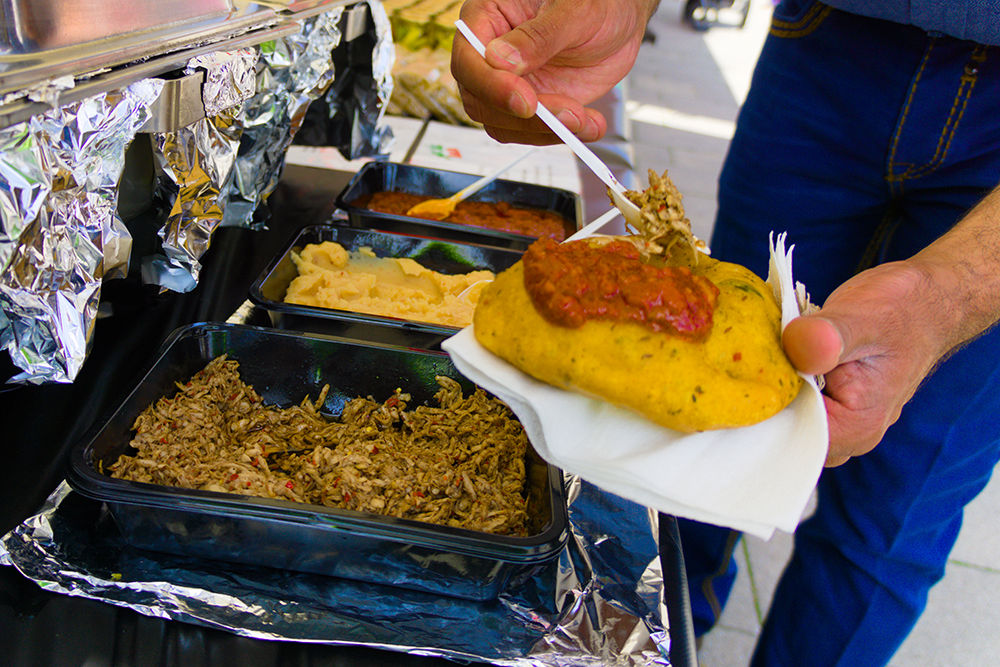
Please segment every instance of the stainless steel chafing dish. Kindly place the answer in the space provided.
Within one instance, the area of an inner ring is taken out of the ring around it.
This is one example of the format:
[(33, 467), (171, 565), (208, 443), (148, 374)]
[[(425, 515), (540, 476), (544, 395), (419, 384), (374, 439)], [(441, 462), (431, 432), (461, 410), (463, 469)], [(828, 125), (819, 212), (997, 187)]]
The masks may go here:
[[(120, 88), (140, 79), (167, 74), (182, 67), (193, 57), (222, 48), (229, 50), (255, 45), (295, 32), (303, 19), (340, 8), (349, 7), (349, 22), (356, 30), (364, 25), (366, 4), (343, 0), (307, 0), (252, 3), (233, 0), (4, 0), (0, 2), (0, 127), (19, 122), (50, 107), (52, 102), (67, 104), (100, 92)], [(200, 93), (190, 79), (171, 79), (160, 101), (157, 123), (147, 129), (169, 129), (167, 120), (187, 124)]]
[[(0, 0), (0, 344), (23, 372), (14, 382), (72, 382), (89, 350), (104, 278), (124, 276), (131, 265), (141, 264), (142, 281), (176, 293), (193, 290), (199, 279), (200, 259), (218, 225), (251, 226), (254, 211), (275, 187), (284, 163), (284, 152), (304, 121), (307, 107), (321, 99), (329, 108), (346, 109), (351, 132), (368, 132), (375, 140), (351, 141), (351, 148), (379, 150), (392, 134), (375, 128), (391, 92), (391, 29), (378, 0), (274, 0), (256, 3), (239, 0)], [(156, 228), (145, 228), (139, 233), (163, 239), (159, 251), (132, 258), (132, 235), (125, 219), (136, 204), (154, 199), (169, 205)], [(356, 79), (375, 91), (359, 93), (333, 78), (351, 80), (357, 57), (336, 59), (334, 52), (361, 35), (373, 35), (370, 70)]]

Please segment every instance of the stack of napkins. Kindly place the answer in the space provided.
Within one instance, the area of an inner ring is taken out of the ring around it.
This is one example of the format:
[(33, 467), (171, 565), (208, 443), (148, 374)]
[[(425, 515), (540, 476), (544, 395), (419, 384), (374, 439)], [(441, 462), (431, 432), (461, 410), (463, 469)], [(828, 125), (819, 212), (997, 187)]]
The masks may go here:
[[(826, 414), (821, 394), (814, 377), (804, 376), (806, 382), (797, 398), (777, 416), (748, 427), (686, 434), (659, 426), (634, 412), (603, 401), (537, 381), (481, 347), (469, 326), (442, 344), (461, 373), (508, 404), (521, 421), (535, 450), (549, 463), (620, 496), (665, 513), (732, 528), (768, 539), (776, 528), (793, 533), (805, 509), (824, 462), (828, 440)], [(782, 303), (782, 327), (801, 312), (791, 271), (791, 249), (785, 251), (783, 234), (771, 242), (771, 273), (768, 279)]]

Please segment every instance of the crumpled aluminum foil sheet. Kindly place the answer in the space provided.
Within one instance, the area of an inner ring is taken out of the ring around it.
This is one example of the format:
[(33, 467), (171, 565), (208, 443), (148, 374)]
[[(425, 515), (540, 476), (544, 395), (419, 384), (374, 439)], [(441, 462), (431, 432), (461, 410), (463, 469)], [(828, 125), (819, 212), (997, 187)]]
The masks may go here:
[(207, 70), (201, 94), (207, 116), (180, 129), (152, 134), (153, 152), (158, 168), (157, 197), (173, 202), (159, 233), (164, 254), (142, 258), (142, 282), (177, 292), (189, 292), (197, 286), (201, 268), (200, 259), (209, 248), (214, 230), (221, 224), (243, 130), (243, 102), (254, 94), (258, 53), (255, 47), (230, 51), (219, 51), (193, 58), (186, 67), (186, 74), (201, 68)]
[(392, 38), (391, 25), (382, 3), (378, 1), (369, 0), (369, 5), (376, 30), (376, 44), (373, 51), (371, 74), (374, 85), (362, 87), (356, 91), (359, 112), (357, 125), (361, 130), (357, 135), (359, 139), (366, 139), (367, 146), (362, 147), (359, 141), (352, 142), (351, 157), (359, 157), (363, 155), (384, 153), (388, 151), (389, 145), (393, 138), (389, 126), (380, 124), (388, 108), (392, 94), (394, 82), (392, 71), (395, 60), (395, 48)]
[(638, 505), (606, 493), (574, 477), (567, 477), (571, 536), (568, 546), (549, 568), (503, 592), (495, 602), (474, 602), (349, 580), (157, 554), (126, 547), (104, 507), (78, 495), (65, 483), (55, 490), (41, 511), (0, 539), (0, 564), (11, 565), (48, 591), (100, 600), (148, 615), (221, 628), (248, 637), (371, 647), (463, 661), (480, 661), (507, 666), (669, 665), (669, 640), (666, 608), (662, 604), (662, 573), (657, 555), (657, 515)]
[(394, 84), (392, 71), (395, 60), (395, 51), (389, 19), (381, 2), (369, 0), (367, 4), (374, 27), (374, 44), (370, 53), (351, 52), (336, 74), (334, 82), (322, 98), (322, 110), (324, 118), (314, 118), (309, 120), (322, 127), (309, 128), (316, 137), (306, 143), (336, 146), (346, 158), (352, 160), (367, 156), (388, 154), (393, 137), (391, 128), (381, 122), (389, 106)]
[(303, 21), (299, 32), (261, 45), (256, 82), (256, 93), (242, 104), (242, 137), (231, 186), (227, 190), (223, 225), (254, 227), (253, 215), (258, 205), (267, 198), (277, 185), (284, 165), (285, 153), (302, 124), (307, 108), (328, 89), (334, 78), (332, 51), (341, 43), (342, 37), (338, 24), (345, 8), (340, 7)]
[(0, 201), (0, 346), (7, 349), (14, 364), (24, 371), (9, 380), (16, 383), (72, 382), (85, 360), (98, 307), (102, 279), (126, 274), (132, 238), (117, 213), (117, 184), (123, 169), (126, 149), (149, 114), (149, 108), (161, 92), (163, 81), (148, 78), (119, 91), (97, 95), (47, 112), (0, 131)]
[(254, 94), (256, 85), (256, 73), (255, 69), (258, 58), (257, 49), (245, 48), (236, 50), (216, 52), (195, 57), (190, 60), (185, 69), (185, 73), (190, 74), (201, 68), (206, 69), (206, 75), (202, 90), (202, 99), (207, 116), (214, 116), (229, 108), (242, 104)]
[[(164, 84), (151, 78), (123, 90), (85, 100), (0, 130), (0, 180), (9, 185), (0, 191), (0, 346), (7, 348), (15, 365), (24, 371), (9, 381), (19, 383), (72, 382), (86, 358), (100, 297), (101, 279), (126, 275), (132, 239), (117, 213), (117, 188), (126, 150)], [(201, 258), (219, 224), (251, 226), (254, 210), (274, 190), (283, 167), (285, 151), (301, 125), (308, 105), (329, 89), (334, 75), (331, 52), (342, 40), (338, 26), (343, 7), (303, 21), (301, 32), (254, 49), (209, 54), (192, 60), (188, 68), (204, 67), (208, 71), (202, 97), (209, 117), (179, 131), (154, 138), (155, 152), (163, 173), (162, 186), (176, 192), (168, 218), (160, 231), (164, 254), (143, 259), (143, 282), (180, 292), (191, 291), (198, 282)], [(391, 32), (380, 3), (370, 2), (372, 13), (382, 17), (376, 53), (391, 45)], [(391, 85), (390, 64), (383, 77), (377, 77), (378, 97), (389, 98), (381, 89)], [(384, 144), (386, 128), (371, 130), (364, 124), (359, 131), (376, 134), (375, 145)], [(372, 118), (381, 118), (381, 107), (372, 106)], [(258, 54), (264, 66), (255, 69)]]
[(76, 84), (76, 77), (72, 75), (64, 75), (44, 80), (30, 87), (10, 92), (0, 98), (0, 106), (8, 104), (25, 99), (46, 104), (52, 107), (60, 106), (60, 98), (63, 91), (73, 89)]

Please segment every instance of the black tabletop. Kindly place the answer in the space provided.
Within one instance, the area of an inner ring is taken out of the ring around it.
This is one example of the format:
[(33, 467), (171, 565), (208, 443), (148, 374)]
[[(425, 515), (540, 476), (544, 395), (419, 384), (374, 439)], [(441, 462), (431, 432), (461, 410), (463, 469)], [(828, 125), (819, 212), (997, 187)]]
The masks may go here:
[[(258, 216), (268, 229), (219, 228), (204, 259), (198, 287), (189, 294), (159, 293), (158, 288), (142, 285), (137, 271), (142, 254), (155, 249), (144, 246), (141, 230), (148, 232), (158, 215), (148, 209), (127, 222), (136, 239), (129, 278), (105, 281), (102, 291), (102, 315), (96, 323), (92, 350), (73, 384), (7, 385), (0, 386), (0, 409), (3, 435), (0, 439), (0, 532), (5, 533), (36, 511), (65, 475), (66, 457), (73, 444), (98, 425), (122, 401), (152, 363), (153, 355), (170, 332), (186, 323), (225, 320), (245, 301), (249, 286), (275, 254), (304, 223), (328, 218), (333, 209), (327, 188), (308, 188), (282, 183)], [(0, 574), (0, 663), (15, 665), (269, 665), (423, 665), (454, 664), (448, 661), (356, 647), (340, 647), (249, 639), (224, 631), (144, 616), (134, 611), (91, 600), (47, 592), (11, 567), (2, 567)], [(18, 372), (6, 354), (1, 354), (0, 371), (4, 380)]]
[[(92, 351), (73, 384), (0, 385), (0, 414), (2, 418), (0, 445), (0, 535), (37, 511), (45, 499), (65, 476), (66, 458), (73, 444), (101, 423), (136, 384), (153, 362), (153, 355), (173, 329), (192, 322), (225, 320), (245, 302), (250, 284), (301, 226), (329, 219), (333, 211), (333, 197), (345, 181), (318, 170), (292, 168), (256, 216), (267, 229), (220, 228), (215, 233), (196, 289), (186, 294), (160, 293), (157, 287), (142, 285), (137, 272), (141, 256), (154, 251), (156, 210), (146, 210), (126, 221), (136, 239), (129, 278), (105, 281), (102, 290), (102, 314), (95, 326)], [(151, 617), (105, 603), (45, 591), (10, 566), (0, 568), (0, 653), (3, 664), (20, 665), (248, 665), (422, 665), (455, 664), (446, 660), (354, 646), (331, 646), (244, 638), (225, 631)], [(668, 601), (673, 621), (672, 636), (685, 627), (687, 612), (676, 558), (680, 550), (668, 541)], [(677, 651), (674, 664), (688, 664), (687, 633), (673, 640)], [(18, 372), (4, 353), (0, 357), (0, 381)]]

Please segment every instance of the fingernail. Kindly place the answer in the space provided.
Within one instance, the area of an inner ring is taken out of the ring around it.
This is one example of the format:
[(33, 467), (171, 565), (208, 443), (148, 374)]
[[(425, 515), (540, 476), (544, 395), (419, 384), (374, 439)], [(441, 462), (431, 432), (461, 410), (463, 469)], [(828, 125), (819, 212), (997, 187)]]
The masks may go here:
[(837, 337), (837, 342), (838, 346), (837, 357), (838, 360), (843, 357), (845, 349), (845, 342), (838, 326), (831, 320), (821, 315), (815, 315), (814, 317), (819, 320), (826, 322), (835, 333)]
[(526, 100), (519, 92), (515, 91), (510, 96), (508, 103), (510, 108), (514, 113), (516, 115), (523, 118), (527, 118), (531, 116), (532, 112)]
[(576, 133), (580, 131), (582, 124), (578, 116), (577, 116), (568, 110), (564, 109), (555, 114), (557, 117), (571, 132)]
[(515, 67), (520, 67), (524, 61), (519, 51), (509, 43), (501, 39), (495, 39), (489, 46), (495, 54), (510, 64)]

